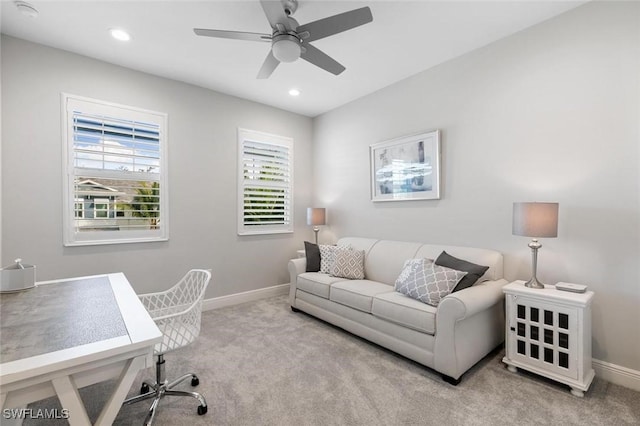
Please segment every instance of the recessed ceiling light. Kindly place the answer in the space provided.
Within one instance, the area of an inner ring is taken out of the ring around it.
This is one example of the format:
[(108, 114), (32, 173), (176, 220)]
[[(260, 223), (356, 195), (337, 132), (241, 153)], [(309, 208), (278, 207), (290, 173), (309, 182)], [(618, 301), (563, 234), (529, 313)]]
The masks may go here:
[(35, 18), (37, 17), (39, 13), (37, 9), (32, 5), (24, 1), (15, 1), (14, 3), (19, 11), (24, 15), (29, 17), (31, 18)]
[(292, 96), (294, 96), (295, 97), (300, 95), (300, 90), (293, 88), (294, 89), (290, 89), (288, 93)]
[(123, 41), (129, 41), (131, 37), (130, 36), (127, 32), (121, 29), (115, 28), (113, 28), (109, 30), (112, 37), (118, 40)]

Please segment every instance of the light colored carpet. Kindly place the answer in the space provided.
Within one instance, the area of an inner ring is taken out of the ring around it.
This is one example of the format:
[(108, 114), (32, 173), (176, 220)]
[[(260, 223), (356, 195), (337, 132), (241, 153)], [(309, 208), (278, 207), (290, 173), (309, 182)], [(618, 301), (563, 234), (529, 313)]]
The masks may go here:
[[(193, 370), (200, 378), (200, 384), (196, 389), (206, 397), (209, 406), (208, 413), (202, 417), (196, 414), (197, 400), (189, 398), (166, 398), (162, 401), (154, 425), (413, 425), (447, 424), (452, 425), (640, 425), (640, 393), (596, 379), (583, 399), (572, 396), (566, 386), (526, 373), (510, 373), (501, 361), (504, 351), (498, 350), (488, 356), (463, 376), (461, 383), (455, 387), (444, 382), (437, 373), (305, 314), (291, 312), (286, 297), (282, 296), (203, 313), (202, 333), (195, 344), (166, 356), (168, 379)], [(96, 420), (98, 409), (104, 402), (113, 383), (108, 382), (80, 390), (91, 418)], [(142, 403), (123, 407), (116, 420), (117, 425), (141, 425), (149, 403)], [(143, 378), (153, 378), (154, 369), (142, 371), (129, 394), (135, 395)], [(57, 398), (50, 398), (29, 408), (60, 407)], [(28, 420), (24, 425), (43, 425), (42, 421)], [(186, 381), (182, 387), (190, 389)]]

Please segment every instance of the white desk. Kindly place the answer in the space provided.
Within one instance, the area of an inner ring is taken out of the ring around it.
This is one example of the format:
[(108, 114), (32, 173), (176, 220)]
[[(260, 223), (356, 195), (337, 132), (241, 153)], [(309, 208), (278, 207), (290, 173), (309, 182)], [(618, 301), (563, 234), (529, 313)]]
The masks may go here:
[(63, 409), (68, 410), (68, 420), (71, 425), (88, 425), (90, 421), (78, 392), (80, 388), (116, 377), (116, 385), (96, 422), (97, 426), (112, 424), (139, 370), (153, 365), (153, 346), (162, 339), (162, 335), (122, 273), (105, 275), (41, 282), (34, 288), (20, 292), (0, 294), (0, 408), (23, 407), (32, 402), (57, 395)]

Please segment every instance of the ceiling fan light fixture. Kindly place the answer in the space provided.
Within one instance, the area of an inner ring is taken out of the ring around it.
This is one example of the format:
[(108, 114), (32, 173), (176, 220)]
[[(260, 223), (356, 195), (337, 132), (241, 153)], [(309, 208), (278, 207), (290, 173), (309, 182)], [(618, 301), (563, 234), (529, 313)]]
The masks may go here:
[(293, 62), (299, 58), (301, 53), (300, 41), (296, 37), (289, 35), (282, 35), (274, 38), (272, 49), (273, 55), (278, 61), (288, 63)]

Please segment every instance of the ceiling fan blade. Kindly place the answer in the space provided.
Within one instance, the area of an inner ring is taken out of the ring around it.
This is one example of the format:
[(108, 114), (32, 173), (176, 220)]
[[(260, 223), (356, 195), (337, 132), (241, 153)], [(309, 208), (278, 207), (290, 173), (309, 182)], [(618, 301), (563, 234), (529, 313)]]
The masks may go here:
[(212, 29), (206, 29), (194, 28), (195, 34), (201, 36), (213, 37), (242, 40), (253, 41), (264, 41), (269, 42), (272, 40), (272, 36), (268, 34), (255, 33), (234, 31), (216, 30)]
[(291, 25), (288, 17), (285, 12), (282, 4), (280, 0), (261, 0), (261, 4), (267, 18), (272, 28), (278, 28), (278, 25), (282, 26), (287, 31), (292, 31)]
[[(369, 7), (364, 7), (315, 21), (299, 26), (296, 30), (305, 43), (311, 42), (320, 39), (372, 22), (373, 18)], [(304, 37), (304, 33), (309, 33), (308, 37)]]
[(266, 58), (257, 76), (258, 79), (265, 79), (269, 78), (280, 62), (273, 55), (272, 51), (270, 51)]
[(309, 44), (305, 44), (305, 51), (301, 54), (301, 58), (331, 73), (335, 75), (342, 73), (345, 69), (345, 67), (330, 57), (320, 50)]

